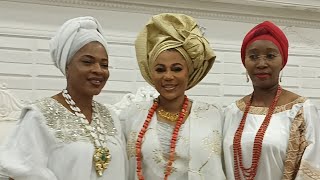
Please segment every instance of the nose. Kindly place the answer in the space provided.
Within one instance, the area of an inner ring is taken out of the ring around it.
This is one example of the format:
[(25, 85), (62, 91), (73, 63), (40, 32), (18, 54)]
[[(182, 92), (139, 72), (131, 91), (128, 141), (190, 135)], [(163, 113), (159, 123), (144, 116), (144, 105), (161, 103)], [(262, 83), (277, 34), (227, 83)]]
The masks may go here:
[(92, 72), (100, 74), (103, 73), (103, 69), (99, 63), (95, 63), (92, 67)]
[(164, 75), (164, 79), (166, 80), (170, 80), (173, 79), (173, 75), (171, 71), (167, 71)]
[(268, 66), (266, 57), (262, 56), (264, 57), (259, 57), (259, 59), (257, 63), (257, 67), (260, 68), (264, 68)]

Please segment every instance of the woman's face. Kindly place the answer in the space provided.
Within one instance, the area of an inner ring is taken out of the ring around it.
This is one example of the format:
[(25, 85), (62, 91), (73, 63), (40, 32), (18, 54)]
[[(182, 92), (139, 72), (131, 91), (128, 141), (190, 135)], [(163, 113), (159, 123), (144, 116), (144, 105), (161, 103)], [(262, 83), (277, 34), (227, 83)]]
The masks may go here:
[(183, 97), (188, 84), (188, 69), (186, 61), (182, 55), (178, 51), (174, 50), (166, 50), (159, 54), (159, 55), (155, 61), (151, 70), (151, 77), (153, 82), (156, 89), (160, 94), (160, 95), (167, 100), (172, 100)]
[(270, 88), (278, 84), (279, 80), (279, 75), (282, 68), (282, 57), (278, 48), (273, 42), (266, 40), (258, 40), (253, 42), (250, 46), (247, 47), (246, 52), (245, 62), (245, 66), (252, 81), (254, 87), (264, 88), (262, 89)]
[(84, 95), (89, 96), (98, 95), (101, 91), (109, 77), (108, 62), (108, 56), (106, 51), (103, 45), (98, 42), (90, 42), (84, 46), (78, 51), (76, 53), (72, 58), (70, 62), (67, 66), (66, 71), (67, 82), (68, 90), (70, 87), (74, 91)]

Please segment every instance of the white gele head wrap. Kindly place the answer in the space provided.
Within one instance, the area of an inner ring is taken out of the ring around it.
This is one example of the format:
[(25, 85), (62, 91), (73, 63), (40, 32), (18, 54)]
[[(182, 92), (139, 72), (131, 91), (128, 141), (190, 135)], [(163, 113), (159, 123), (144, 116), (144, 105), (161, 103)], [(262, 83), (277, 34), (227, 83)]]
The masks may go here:
[(50, 53), (56, 67), (59, 68), (64, 75), (66, 74), (66, 67), (70, 62), (71, 59), (75, 54), (78, 50), (88, 43), (96, 41), (100, 43), (104, 46), (107, 52), (107, 43), (104, 38), (102, 28), (99, 22), (95, 18), (88, 16), (84, 17), (79, 17), (66, 21), (60, 28), (54, 37), (50, 41)]

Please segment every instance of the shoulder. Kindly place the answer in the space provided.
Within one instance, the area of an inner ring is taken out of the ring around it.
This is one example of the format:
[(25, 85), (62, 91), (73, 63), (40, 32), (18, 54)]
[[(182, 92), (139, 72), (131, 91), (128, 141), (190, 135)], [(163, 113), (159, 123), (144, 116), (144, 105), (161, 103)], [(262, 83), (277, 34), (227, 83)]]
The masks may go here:
[(304, 101), (302, 102), (301, 102), (303, 107), (303, 111), (305, 115), (313, 117), (315, 117), (315, 118), (317, 121), (320, 120), (320, 113), (317, 108), (317, 107), (310, 99), (303, 97)]
[(112, 107), (112, 105), (106, 104), (102, 104), (98, 102), (95, 101), (94, 104), (95, 111), (97, 112), (100, 119), (104, 126), (110, 134), (117, 134), (117, 132), (121, 132), (122, 131), (121, 124), (119, 118), (119, 114), (115, 112), (115, 111)]
[(134, 102), (130, 105), (131, 110), (132, 109), (143, 110), (149, 110), (153, 103), (154, 103), (154, 99), (146, 101)]
[(111, 108), (111, 105), (107, 104), (105, 104), (105, 105), (98, 102), (94, 101), (94, 107), (95, 111), (99, 114), (100, 117), (105, 120), (106, 119), (112, 119), (114, 121), (118, 121), (118, 116), (115, 111)]
[(190, 116), (192, 120), (191, 122), (193, 127), (195, 128), (197, 127), (201, 128), (201, 131), (205, 131), (205, 129), (211, 131), (213, 130), (222, 131), (222, 127), (224, 119), (224, 117), (223, 112), (219, 104), (215, 103), (210, 103), (198, 101), (193, 101), (193, 103), (191, 111)]
[(307, 99), (293, 92), (289, 91), (285, 89), (283, 89), (282, 94), (279, 99), (279, 100), (278, 104), (281, 105), (285, 105), (291, 103), (300, 103), (305, 101)]
[(222, 108), (221, 107), (218, 103), (210, 103), (199, 101), (192, 101), (192, 107), (191, 111), (197, 115), (200, 116), (204, 115), (211, 116), (215, 117), (222, 116), (223, 112)]
[(48, 114), (51, 112), (54, 112), (54, 109), (52, 108), (52, 104), (54, 104), (53, 99), (51, 98), (44, 98), (39, 100), (38, 100), (23, 108), (20, 115), (19, 122), (30, 119), (35, 120), (43, 119)]
[(244, 111), (246, 104), (247, 100), (248, 102), (249, 96), (245, 96), (243, 97), (242, 98), (235, 101), (228, 105), (226, 105), (228, 106), (224, 108), (224, 112), (225, 114), (229, 114), (233, 112), (241, 110)]
[(42, 137), (47, 137), (47, 132), (51, 131), (50, 130), (49, 128), (51, 124), (54, 124), (54, 119), (56, 122), (57, 118), (56, 120), (53, 115), (52, 118), (52, 122), (48, 117), (50, 112), (51, 113), (55, 113), (54, 109), (50, 109), (50, 107), (46, 106), (42, 106), (47, 103), (44, 101), (48, 101), (45, 99), (41, 99), (23, 108), (21, 112), (20, 117), (17, 123), (16, 130), (17, 131), (25, 132), (30, 133), (31, 131), (34, 133), (40, 133)]
[(124, 117), (129, 118), (139, 113), (144, 113), (148, 111), (151, 107), (154, 102), (154, 100), (147, 100), (149, 101), (145, 101), (133, 102), (125, 109), (120, 113), (120, 117)]
[(107, 104), (102, 104), (98, 102), (95, 101), (94, 104), (96, 110), (99, 115), (103, 117), (103, 119), (107, 118), (111, 118), (115, 121), (119, 121), (119, 115), (113, 107), (113, 105)]
[(207, 110), (212, 109), (221, 110), (221, 106), (217, 103), (210, 103), (196, 100), (192, 100), (192, 105), (195, 109), (200, 110)]

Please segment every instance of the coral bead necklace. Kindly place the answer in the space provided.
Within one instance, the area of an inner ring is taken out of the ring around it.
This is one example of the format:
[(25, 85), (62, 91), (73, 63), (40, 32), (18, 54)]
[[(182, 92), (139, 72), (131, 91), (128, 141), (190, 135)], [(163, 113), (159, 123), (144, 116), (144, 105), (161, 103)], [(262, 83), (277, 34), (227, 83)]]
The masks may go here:
[(269, 108), (267, 114), (256, 135), (254, 140), (253, 149), (252, 162), (251, 167), (247, 168), (244, 167), (242, 157), (241, 140), (247, 116), (248, 113), (252, 102), (253, 96), (253, 92), (252, 94), (249, 101), (246, 103), (246, 107), (242, 118), (238, 128), (235, 133), (233, 141), (234, 161), (234, 172), (235, 180), (239, 180), (241, 179), (240, 172), (240, 168), (244, 178), (247, 180), (252, 180), (254, 179), (256, 175), (259, 162), (261, 155), (263, 138), (270, 122), (273, 113), (277, 103), (281, 94), (282, 90), (281, 86), (279, 85), (275, 96), (272, 103)]
[[(185, 97), (184, 95), (184, 100), (181, 111), (180, 113), (173, 132), (170, 145), (170, 150), (169, 157), (166, 168), (164, 173), (165, 173), (164, 179), (167, 180), (169, 175), (171, 174), (173, 162), (175, 157), (175, 150), (178, 137), (178, 134), (181, 126), (186, 115), (189, 100), (186, 95)], [(137, 174), (139, 180), (144, 180), (144, 178), (142, 170), (142, 156), (141, 152), (142, 142), (144, 136), (147, 130), (153, 116), (155, 112), (159, 105), (159, 103), (157, 99), (156, 99), (153, 104), (151, 108), (150, 108), (146, 119), (138, 135), (138, 137), (136, 143), (136, 156), (137, 166), (136, 170)]]

